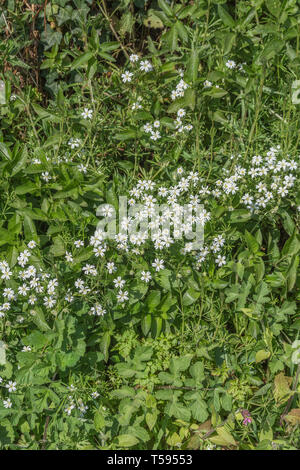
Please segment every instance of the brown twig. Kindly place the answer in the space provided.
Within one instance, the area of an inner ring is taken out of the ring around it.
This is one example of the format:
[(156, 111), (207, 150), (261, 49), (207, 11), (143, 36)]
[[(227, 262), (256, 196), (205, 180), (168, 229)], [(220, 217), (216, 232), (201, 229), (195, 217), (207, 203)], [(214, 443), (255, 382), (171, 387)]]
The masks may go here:
[(129, 55), (126, 50), (126, 49), (123, 44), (114, 27), (111, 19), (108, 14), (105, 0), (101, 0), (101, 1), (103, 5), (103, 9), (100, 4), (99, 6), (101, 11), (108, 22), (111, 30), (116, 39), (123, 51), (127, 58), (128, 59), (129, 59)]

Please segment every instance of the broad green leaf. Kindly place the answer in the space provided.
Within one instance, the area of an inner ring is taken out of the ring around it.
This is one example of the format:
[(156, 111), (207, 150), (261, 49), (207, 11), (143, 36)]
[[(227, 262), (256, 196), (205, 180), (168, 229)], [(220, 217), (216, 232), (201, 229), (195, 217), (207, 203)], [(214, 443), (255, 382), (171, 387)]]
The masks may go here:
[(130, 434), (122, 434), (117, 437), (117, 442), (120, 447), (132, 447), (138, 444), (139, 443), (139, 439), (138, 439), (134, 436)]
[(269, 351), (261, 350), (259, 350), (256, 354), (255, 359), (256, 363), (262, 362), (263, 361), (269, 358), (271, 354)]
[(225, 26), (228, 26), (233, 28), (235, 26), (235, 22), (232, 17), (227, 11), (225, 8), (220, 5), (218, 5), (218, 14)]
[(94, 56), (94, 52), (88, 51), (87, 51), (75, 59), (72, 63), (70, 70), (72, 70), (80, 68), (87, 64), (90, 59)]

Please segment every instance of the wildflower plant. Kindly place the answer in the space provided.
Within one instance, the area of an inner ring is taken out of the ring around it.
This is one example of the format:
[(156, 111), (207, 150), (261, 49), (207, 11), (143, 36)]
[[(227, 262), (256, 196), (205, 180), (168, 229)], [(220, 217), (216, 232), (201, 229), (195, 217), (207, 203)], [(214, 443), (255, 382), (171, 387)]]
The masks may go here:
[[(151, 2), (151, 8), (142, 8), (139, 2), (114, 2), (111, 12), (104, 1), (97, 6), (81, 0), (74, 11), (72, 2), (53, 2), (37, 15), (37, 29), (42, 23), (40, 76), (30, 77), (18, 72), (23, 66), (11, 52), (12, 43), (24, 30), (23, 11), (17, 11), (22, 21), (11, 28), (11, 2), (0, 16), (7, 31), (0, 48), (6, 55), (2, 65), (0, 157), (0, 448), (23, 449), (299, 449), (299, 319), (297, 313), (299, 278), (299, 109), (290, 97), (299, 61), (297, 24), (298, 2), (239, 2), (234, 11), (230, 2)], [(33, 86), (34, 80), (44, 84), (43, 94)], [(137, 39), (141, 27), (147, 41)]]

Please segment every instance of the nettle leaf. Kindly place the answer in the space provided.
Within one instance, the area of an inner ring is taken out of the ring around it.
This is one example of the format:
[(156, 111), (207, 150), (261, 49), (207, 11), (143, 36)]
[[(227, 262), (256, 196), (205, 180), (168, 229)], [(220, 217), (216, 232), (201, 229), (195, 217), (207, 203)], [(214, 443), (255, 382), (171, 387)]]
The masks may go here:
[(145, 416), (145, 420), (148, 427), (151, 432), (155, 425), (156, 424), (159, 413), (156, 411), (152, 411), (154, 412), (147, 412)]
[(216, 429), (218, 436), (212, 437), (209, 440), (216, 444), (222, 446), (237, 446), (237, 443), (231, 434), (226, 428), (225, 426)]
[(163, 11), (166, 15), (172, 17), (174, 14), (171, 8), (165, 0), (158, 0), (158, 5)]
[(131, 397), (129, 398), (133, 398), (135, 396), (135, 392), (134, 389), (127, 386), (123, 386), (123, 387), (117, 390), (113, 390), (111, 393), (111, 396), (115, 398), (121, 399)]
[(117, 437), (117, 444), (121, 447), (132, 447), (139, 443), (139, 439), (138, 439), (134, 436), (130, 434), (122, 434)]
[(196, 362), (196, 363), (191, 366), (189, 370), (191, 375), (196, 381), (201, 383), (204, 379), (205, 377), (204, 370), (204, 366), (203, 362), (199, 361)]
[(165, 409), (166, 415), (167, 413), (170, 417), (174, 417), (188, 422), (190, 420), (191, 412), (186, 406), (176, 401), (168, 404)]
[(46, 346), (50, 342), (49, 337), (45, 334), (47, 333), (42, 333), (38, 331), (35, 331), (30, 334), (25, 337), (24, 337), (23, 341), (25, 345), (30, 345), (37, 349), (40, 349)]
[(185, 370), (189, 367), (192, 357), (192, 356), (190, 353), (189, 355), (181, 356), (183, 357), (172, 358), (170, 364), (170, 370), (172, 374), (176, 375), (180, 372)]
[(207, 409), (207, 406), (204, 400), (199, 397), (199, 398), (192, 403), (191, 407), (191, 411), (193, 418), (198, 421), (196, 422), (202, 423), (206, 421), (209, 416), (209, 413)]
[(141, 321), (141, 325), (142, 331), (145, 336), (147, 336), (151, 328), (152, 320), (152, 318), (151, 314), (148, 314), (144, 316)]
[(265, 5), (266, 3), (267, 8), (271, 14), (277, 18), (279, 17), (281, 9), (281, 3), (283, 3), (279, 0), (265, 0)]

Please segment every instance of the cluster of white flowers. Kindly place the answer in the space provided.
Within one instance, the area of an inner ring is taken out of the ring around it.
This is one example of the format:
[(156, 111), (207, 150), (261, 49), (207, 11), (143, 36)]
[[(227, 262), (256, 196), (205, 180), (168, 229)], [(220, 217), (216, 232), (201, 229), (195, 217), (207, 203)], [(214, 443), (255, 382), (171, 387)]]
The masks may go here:
[[(140, 60), (140, 57), (136, 54), (132, 54), (129, 58), (132, 65), (138, 64), (139, 61), (139, 70), (142, 72), (149, 72), (153, 70), (153, 66), (149, 60)], [(121, 78), (123, 83), (127, 83), (131, 82), (134, 75), (134, 73), (129, 71), (130, 70), (126, 70), (125, 72), (121, 74)]]
[(68, 144), (71, 148), (72, 149), (78, 148), (80, 146), (81, 142), (82, 141), (78, 138), (70, 138)]
[[(280, 198), (287, 196), (290, 189), (295, 185), (296, 177), (292, 174), (297, 170), (298, 166), (296, 161), (288, 156), (284, 156), (279, 146), (275, 147), (271, 147), (264, 157), (260, 155), (254, 155), (251, 159), (251, 163), (243, 166), (238, 163), (232, 166), (232, 174), (221, 180), (216, 181), (216, 187), (211, 193), (216, 197), (233, 195), (242, 191), (241, 201), (249, 210), (254, 211), (261, 210), (270, 206), (271, 202), (275, 206)], [(237, 161), (243, 160), (239, 154)]]
[[(13, 277), (18, 283), (17, 291), (9, 287), (4, 287), (2, 294), (5, 301), (0, 306), (0, 318), (4, 318), (7, 313), (16, 310), (14, 306), (20, 302), (25, 302), (31, 305), (39, 304), (43, 305), (47, 308), (52, 308), (56, 303), (57, 294), (56, 290), (59, 284), (57, 278), (51, 278), (51, 274), (43, 272), (40, 268), (39, 273), (35, 266), (29, 265), (23, 271), (19, 266), (23, 268), (27, 265), (32, 252), (26, 249), (21, 252), (17, 258), (17, 263), (12, 270), (6, 260), (0, 261), (0, 270), (2, 274), (2, 280), (9, 281)], [(27, 245), (30, 250), (34, 249), (38, 244), (32, 239)], [(18, 317), (16, 321), (23, 322), (24, 317)], [(22, 351), (29, 351), (29, 347), (25, 347)]]
[(174, 100), (178, 98), (182, 98), (184, 95), (185, 90), (190, 86), (181, 78), (179, 82), (174, 90), (172, 90), (171, 95), (172, 100)]

